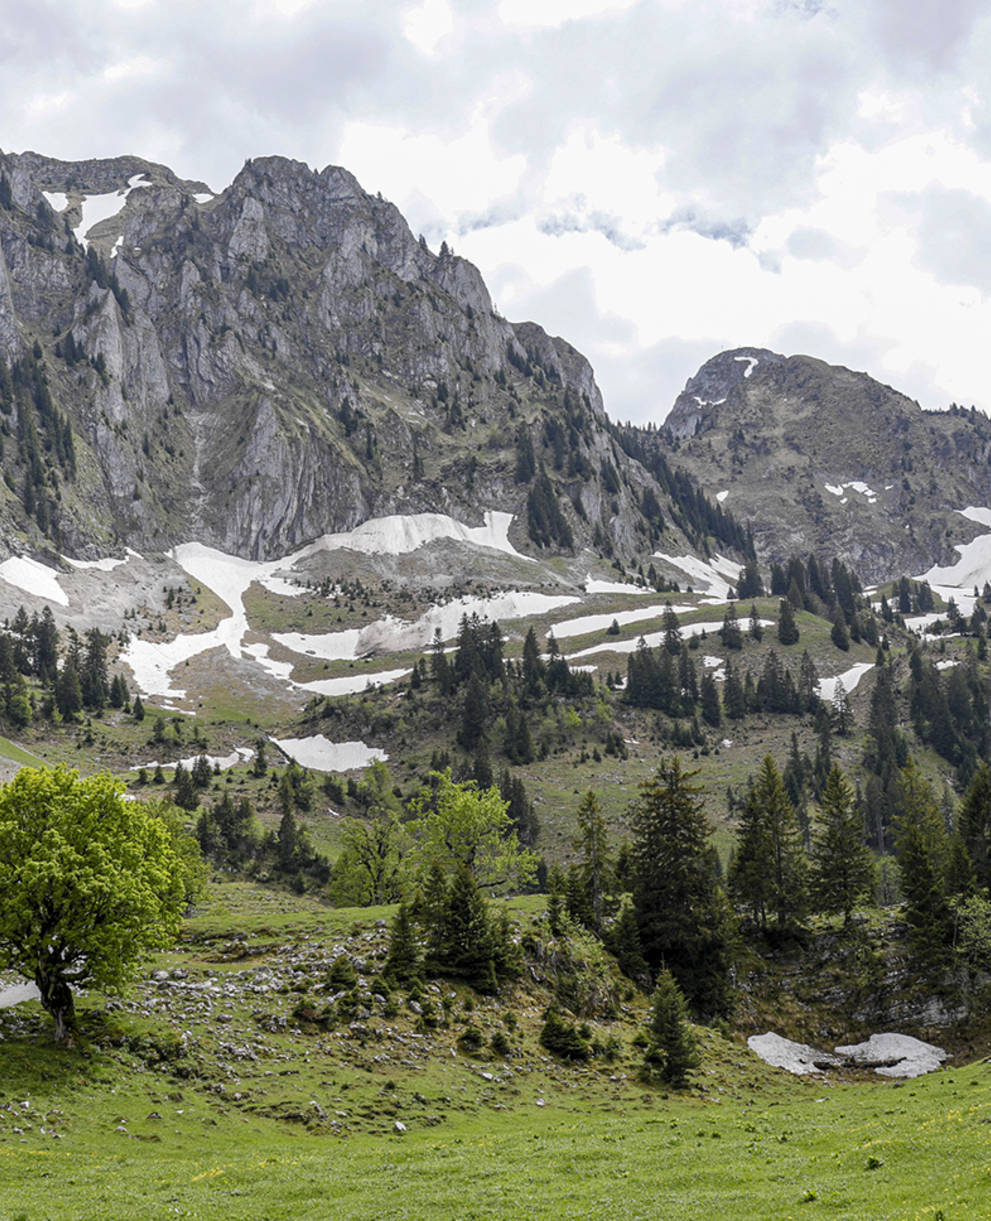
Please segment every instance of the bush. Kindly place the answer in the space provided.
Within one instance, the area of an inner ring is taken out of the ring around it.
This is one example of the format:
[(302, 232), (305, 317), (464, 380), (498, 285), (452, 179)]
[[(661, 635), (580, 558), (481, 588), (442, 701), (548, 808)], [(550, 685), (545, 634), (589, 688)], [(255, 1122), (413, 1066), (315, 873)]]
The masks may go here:
[(590, 1050), (588, 1043), (582, 1037), (577, 1028), (566, 1020), (557, 1009), (552, 1006), (546, 1011), (544, 1024), (539, 1037), (539, 1043), (552, 1054), (564, 1060), (584, 1062), (589, 1058)]

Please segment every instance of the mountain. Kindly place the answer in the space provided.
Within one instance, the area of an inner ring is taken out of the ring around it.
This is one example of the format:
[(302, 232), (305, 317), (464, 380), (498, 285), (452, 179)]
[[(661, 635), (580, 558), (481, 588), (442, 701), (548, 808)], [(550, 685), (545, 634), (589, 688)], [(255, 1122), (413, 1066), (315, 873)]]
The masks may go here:
[(991, 504), (991, 420), (974, 410), (925, 411), (915, 402), (866, 375), (805, 356), (787, 357), (758, 348), (742, 348), (715, 355), (690, 379), (660, 430), (639, 433), (640, 444), (690, 473), (707, 493), (750, 527), (758, 556), (772, 562), (802, 552), (845, 558), (865, 579), (880, 580), (924, 571), (936, 562), (952, 562), (955, 545), (971, 540), (980, 528), (963, 517), (959, 510)]
[[(488, 510), (513, 514), (512, 542), (533, 554), (563, 554), (577, 577), (588, 570), (582, 549), (629, 564), (660, 546), (674, 555), (707, 543), (695, 509), (686, 514), (613, 437), (589, 363), (572, 346), (531, 323), (511, 324), (496, 313), (478, 270), (443, 246), (437, 255), (415, 238), (395, 206), (363, 191), (351, 173), (333, 166), (320, 172), (279, 157), (252, 159), (221, 194), (136, 157), (68, 163), (26, 152), (0, 156), (0, 417), (3, 428), (0, 528), (7, 547), (88, 558), (129, 547), (157, 552), (191, 539), (246, 558), (273, 559), (315, 539), (389, 514), (443, 513), (473, 527)], [(720, 520), (724, 549), (743, 537)]]

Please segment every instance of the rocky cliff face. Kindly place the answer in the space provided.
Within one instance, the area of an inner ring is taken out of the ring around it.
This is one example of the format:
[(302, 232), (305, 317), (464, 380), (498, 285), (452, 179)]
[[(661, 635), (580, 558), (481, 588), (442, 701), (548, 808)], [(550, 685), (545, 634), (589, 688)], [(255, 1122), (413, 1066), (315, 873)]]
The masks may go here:
[(771, 561), (807, 551), (849, 559), (864, 578), (875, 580), (922, 572), (935, 562), (952, 562), (954, 544), (969, 540), (981, 529), (961, 517), (957, 510), (991, 503), (991, 420), (973, 411), (924, 412), (918, 404), (868, 376), (803, 356), (785, 357), (758, 349), (745, 348), (716, 355), (688, 382), (659, 435), (673, 462), (688, 470), (709, 494), (751, 525), (758, 554)]
[[(577, 548), (598, 539), (598, 550), (633, 557), (657, 534), (640, 510), (650, 477), (614, 444), (589, 363), (569, 345), (530, 323), (514, 326), (496, 314), (478, 270), (443, 247), (436, 255), (414, 237), (394, 205), (365, 193), (349, 172), (333, 166), (319, 172), (280, 157), (251, 160), (221, 195), (137, 157), (69, 163), (29, 153), (0, 155), (0, 339), (4, 485), (0, 521), (5, 539), (84, 556), (127, 545), (155, 550), (192, 537), (250, 558), (275, 556), (318, 536), (388, 512), (442, 511), (476, 524), (486, 508), (514, 512), (524, 548), (528, 500), (538, 483), (557, 505)], [(668, 525), (672, 547), (686, 541)]]

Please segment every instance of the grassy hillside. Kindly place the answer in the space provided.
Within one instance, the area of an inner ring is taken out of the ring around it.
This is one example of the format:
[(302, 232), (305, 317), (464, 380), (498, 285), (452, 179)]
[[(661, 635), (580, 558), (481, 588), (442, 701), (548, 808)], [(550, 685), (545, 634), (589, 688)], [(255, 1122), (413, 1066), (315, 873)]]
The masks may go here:
[[(955, 1065), (928, 1078), (901, 1083), (848, 1074), (806, 1081), (766, 1067), (736, 1038), (699, 1028), (704, 1061), (684, 1093), (647, 1087), (637, 1079), (638, 1052), (631, 1042), (644, 1017), (644, 1000), (628, 994), (614, 1019), (594, 1021), (597, 1034), (614, 1033), (618, 1058), (571, 1067), (548, 1056), (535, 1040), (548, 990), (528, 978), (488, 1000), (446, 983), (426, 984), (439, 1018), (432, 1027), (410, 1008), (408, 994), (389, 996), (395, 1011), (372, 998), (368, 1014), (323, 1031), (293, 1015), (303, 995), (312, 994), (341, 952), (358, 962), (371, 988), (387, 910), (330, 911), (309, 901), (235, 882), (213, 887), (173, 953), (160, 956), (122, 1002), (91, 997), (84, 1008), (85, 1045), (67, 1053), (51, 1047), (49, 1029), (31, 1003), (1, 1013), (0, 1063), (6, 1100), (0, 1106), (0, 1217), (76, 1219), (184, 1217), (260, 1219), (538, 1217), (694, 1218), (716, 1208), (722, 1217), (973, 1218), (987, 1216), (991, 1070), (986, 1062)], [(539, 928), (539, 901), (525, 899), (512, 907), (521, 928)], [(505, 1032), (512, 1051), (498, 1055), (486, 1041), (497, 1028)], [(467, 1052), (462, 1038), (470, 1025), (486, 1036), (482, 1047)]]

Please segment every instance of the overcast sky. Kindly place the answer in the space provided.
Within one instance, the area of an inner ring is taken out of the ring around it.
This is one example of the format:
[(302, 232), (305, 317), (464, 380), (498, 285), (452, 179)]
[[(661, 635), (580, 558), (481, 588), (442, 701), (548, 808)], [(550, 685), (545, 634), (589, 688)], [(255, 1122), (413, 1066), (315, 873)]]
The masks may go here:
[(958, 401), (991, 409), (991, 0), (346, 0), (0, 0), (0, 148), (77, 159), (133, 152), (222, 190), (247, 157), (280, 152), (321, 168), (342, 163), (369, 189), (390, 197), (436, 250), (442, 239), (481, 268), (500, 312), (515, 321), (531, 318), (589, 355), (613, 418), (659, 421), (701, 361), (725, 348), (749, 345), (810, 354), (871, 373), (934, 408)]

